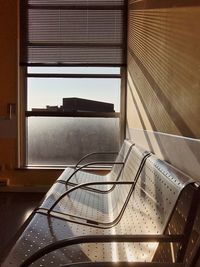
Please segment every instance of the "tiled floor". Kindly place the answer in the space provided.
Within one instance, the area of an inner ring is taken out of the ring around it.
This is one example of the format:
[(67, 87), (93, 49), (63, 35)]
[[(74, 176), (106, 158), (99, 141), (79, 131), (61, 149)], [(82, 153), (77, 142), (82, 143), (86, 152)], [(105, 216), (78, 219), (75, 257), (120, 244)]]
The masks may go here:
[(44, 195), (44, 193), (22, 193), (0, 192), (0, 260), (6, 252), (12, 240), (19, 229), (23, 224), (33, 210), (39, 203)]

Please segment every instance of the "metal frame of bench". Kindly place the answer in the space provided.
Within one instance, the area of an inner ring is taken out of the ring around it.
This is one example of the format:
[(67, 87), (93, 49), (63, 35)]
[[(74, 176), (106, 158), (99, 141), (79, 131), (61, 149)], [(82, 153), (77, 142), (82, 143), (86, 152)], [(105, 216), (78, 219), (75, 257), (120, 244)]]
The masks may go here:
[[(78, 219), (80, 224), (93, 226), (99, 228), (108, 228), (112, 227), (118, 223), (122, 217), (133, 191), (136, 183), (146, 159), (151, 155), (135, 145), (133, 150), (131, 146), (128, 153), (126, 157), (127, 159), (132, 153), (135, 157), (139, 150), (140, 156), (140, 160), (137, 166), (136, 173), (131, 181), (123, 181), (120, 179), (120, 175), (124, 176), (121, 171), (119, 176), (116, 181), (93, 182), (83, 183), (75, 186), (71, 188), (62, 194), (58, 198), (58, 199), (54, 201), (50, 208), (39, 207), (35, 211), (48, 216), (51, 216), (73, 222), (73, 218), (77, 220)], [(127, 195), (121, 208), (116, 217), (112, 221), (108, 222), (102, 222), (85, 217), (77, 215), (72, 214), (67, 212), (59, 212), (53, 210), (59, 203), (62, 199), (69, 195), (73, 192), (80, 189), (92, 191), (96, 193), (108, 193), (113, 191), (116, 186), (122, 187), (126, 185), (130, 185)], [(100, 186), (105, 185), (112, 185), (112, 187), (105, 191), (90, 187), (98, 185)], [(129, 160), (126, 159), (126, 167), (130, 165)]]
[[(93, 182), (81, 184), (70, 189), (61, 195), (54, 203), (51, 207), (50, 209), (40, 208), (36, 209), (35, 212), (49, 216), (51, 216), (62, 219), (68, 221), (73, 222), (73, 218), (74, 218), (86, 221), (85, 222), (79, 221), (80, 224), (85, 225), (89, 225), (98, 228), (108, 228), (112, 227), (118, 223), (123, 215), (131, 195), (134, 189), (135, 182), (131, 181), (123, 182), (118, 181), (116, 182)], [(112, 222), (108, 222), (106, 223), (100, 222), (84, 217), (73, 215), (69, 213), (65, 213), (56, 211), (53, 211), (54, 207), (66, 196), (70, 194), (72, 192), (76, 190), (81, 188), (85, 189), (90, 188), (87, 186), (91, 186), (94, 185), (115, 185), (113, 186), (119, 185), (123, 186), (124, 185), (131, 185), (131, 188), (127, 197), (127, 198), (118, 215)], [(63, 218), (62, 214), (63, 216), (69, 216), (69, 218)]]
[[(117, 267), (115, 266), (120, 267), (161, 267), (161, 265), (160, 263), (138, 262), (134, 263), (130, 262), (116, 262), (118, 263), (112, 262), (90, 262), (86, 263), (82, 262), (84, 263), (76, 263), (61, 265), (61, 267)], [(162, 267), (185, 267), (185, 265), (181, 263), (162, 263)]]
[(97, 155), (109, 155), (109, 154), (113, 155), (117, 155), (120, 153), (116, 151), (112, 151), (114, 152), (95, 152), (89, 153), (82, 157), (76, 164), (74, 168), (75, 169), (79, 168), (81, 166), (79, 166), (81, 162), (90, 157), (90, 156)]
[[(133, 143), (129, 140), (124, 140), (124, 143), (123, 143), (119, 152), (96, 152), (90, 153), (84, 156), (78, 161), (73, 169), (74, 170), (73, 172), (66, 180), (60, 179), (57, 180), (56, 183), (60, 183), (66, 185), (75, 186), (79, 184), (77, 183), (71, 182), (72, 178), (79, 172), (88, 167), (95, 165), (103, 165), (103, 166), (107, 165), (111, 165), (113, 166), (109, 174), (114, 171), (114, 169), (116, 165), (120, 165), (122, 166), (119, 170), (118, 174), (116, 174), (114, 181), (118, 181), (118, 180), (123, 169), (125, 163), (132, 148), (135, 144)], [(114, 154), (118, 155), (115, 161), (102, 161), (90, 162), (85, 164), (81, 166), (79, 166), (81, 162), (90, 157), (94, 155), (111, 155), (109, 154)], [(103, 193), (108, 193), (113, 189), (103, 190), (92, 188), (93, 193), (94, 192)], [(129, 147), (123, 156), (124, 157), (124, 161), (119, 161), (119, 159), (124, 149), (125, 149), (128, 144), (129, 146)], [(104, 175), (106, 179), (107, 177), (108, 179), (108, 175)], [(88, 190), (90, 190), (90, 188), (85, 189)]]
[[(83, 169), (87, 168), (87, 167), (99, 164), (105, 165), (106, 164), (122, 165), (122, 167), (118, 175), (117, 176), (115, 181), (118, 181), (120, 174), (123, 169), (125, 163), (123, 162), (91, 162), (89, 163), (84, 165), (75, 170), (69, 177), (66, 181), (64, 180), (57, 180), (56, 183), (60, 183), (66, 185), (75, 186), (79, 185), (78, 183), (74, 183), (70, 182), (70, 181), (76, 173), (82, 170)], [(88, 187), (88, 186), (84, 188), (83, 189), (95, 192), (104, 194), (108, 193), (113, 190), (113, 187), (107, 190), (102, 190), (94, 188)]]
[(69, 239), (58, 241), (45, 247), (45, 248), (39, 250), (34, 254), (31, 256), (20, 265), (20, 267), (26, 267), (28, 266), (45, 255), (58, 249), (69, 246), (85, 243), (103, 243), (118, 242), (122, 243), (129, 242), (157, 242), (155, 241), (162, 242), (180, 242), (184, 236), (180, 235), (171, 236), (157, 235), (148, 235), (128, 236), (114, 235), (116, 236), (109, 235), (105, 235), (107, 236), (85, 236), (77, 237)]

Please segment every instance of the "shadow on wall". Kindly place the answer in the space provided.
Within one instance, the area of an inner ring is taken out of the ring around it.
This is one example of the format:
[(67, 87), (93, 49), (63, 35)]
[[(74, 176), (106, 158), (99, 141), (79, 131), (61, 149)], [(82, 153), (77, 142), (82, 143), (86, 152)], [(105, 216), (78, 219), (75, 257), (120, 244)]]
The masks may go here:
[[(200, 39), (199, 31), (200, 23), (200, 2), (198, 7), (186, 7), (189, 2), (191, 6), (194, 1), (183, 1), (182, 7), (164, 6), (164, 1), (143, 1), (142, 7), (139, 11), (133, 1), (129, 1), (128, 50), (128, 59), (129, 85), (132, 90), (136, 90), (145, 109), (151, 120), (152, 130), (163, 132), (170, 134), (176, 134), (191, 138), (200, 138), (200, 120), (199, 116), (200, 110), (200, 51), (199, 47)], [(147, 2), (154, 2), (152, 9), (148, 9)], [(178, 0), (174, 0), (174, 6)], [(158, 4), (162, 2), (163, 5)]]
[[(141, 94), (141, 92), (134, 82), (131, 76), (129, 76), (128, 82), (129, 108), (131, 108), (130, 105), (134, 106), (135, 114), (135, 118), (128, 116), (127, 125), (127, 137), (133, 140), (139, 145), (146, 148), (161, 158), (167, 161), (176, 167), (182, 170), (198, 180), (199, 182), (200, 162), (200, 140), (186, 137), (179, 135), (175, 135), (159, 132), (160, 126), (159, 122), (163, 120), (157, 113), (156, 124), (155, 119), (151, 113), (150, 110), (146, 104), (145, 99), (148, 100), (149, 94)], [(140, 121), (141, 129), (134, 129), (132, 126), (132, 122), (136, 118)], [(162, 105), (158, 98), (155, 108), (156, 110), (156, 105)]]
[[(137, 57), (135, 54), (131, 53), (132, 56), (138, 66), (142, 72), (145, 76), (145, 78), (151, 87), (151, 88), (155, 94), (151, 96), (154, 97), (154, 103), (156, 106), (156, 101), (158, 105), (162, 105), (162, 107), (168, 115), (173, 123), (183, 136), (189, 137), (192, 138), (196, 138), (195, 134), (190, 128), (187, 124), (186, 119), (182, 117), (182, 115), (177, 111), (176, 107), (172, 105), (169, 98), (167, 98), (165, 94), (145, 67)], [(150, 102), (145, 98), (149, 97), (148, 93), (143, 90), (140, 90), (136, 85), (134, 81), (133, 75), (134, 74), (130, 73), (131, 78), (135, 88), (136, 89), (144, 108), (153, 128), (153, 130), (159, 130), (159, 124), (157, 128), (155, 124), (152, 116), (151, 118), (151, 109), (147, 108), (145, 103), (146, 103)], [(156, 96), (157, 99), (155, 99)]]
[[(188, 172), (188, 168), (182, 167), (186, 163), (181, 164), (179, 159), (184, 156), (186, 160), (181, 160), (181, 162), (187, 161), (186, 165), (190, 164), (189, 169), (193, 168), (195, 170), (199, 169), (200, 157), (200, 141), (190, 138), (184, 138), (179, 130), (179, 128), (182, 129), (182, 134), (187, 132), (187, 133), (191, 132), (185, 121), (178, 115), (180, 119), (178, 126), (176, 125), (176, 121), (173, 120), (173, 113), (177, 112), (172, 105), (168, 105), (170, 113), (163, 102), (167, 97), (159, 97), (155, 94), (150, 95), (144, 90), (140, 90), (137, 86), (132, 76), (133, 75), (129, 75), (128, 82), (128, 90), (131, 97), (129, 100), (129, 105), (134, 105), (137, 114), (134, 115), (138, 117), (143, 130), (142, 134), (145, 136), (141, 137), (141, 133), (140, 132), (140, 137), (134, 132), (135, 138), (140, 141), (142, 146), (144, 145), (144, 141), (141, 141), (141, 139), (145, 139), (146, 144), (149, 150), (158, 155), (165, 160), (176, 166), (181, 169), (185, 169), (186, 172), (190, 174), (192, 172)], [(176, 132), (177, 136), (168, 134), (166, 126), (170, 124), (170, 119), (173, 123), (173, 128), (178, 128), (178, 131)], [(131, 119), (128, 115), (127, 127), (129, 130), (129, 136), (132, 140), (132, 137), (130, 128), (132, 128), (129, 124)], [(161, 117), (159, 112), (154, 113), (153, 109), (158, 110), (158, 105), (162, 109), (162, 113), (164, 112), (166, 113)], [(150, 98), (154, 98), (153, 105), (149, 108), (148, 104)], [(169, 122), (162, 127), (163, 119), (167, 118)], [(163, 131), (160, 130), (164, 128), (163, 132), (166, 132), (166, 134), (158, 133)], [(152, 127), (146, 127), (149, 123)], [(193, 132), (190, 136), (194, 137)], [(197, 175), (195, 171), (195, 178)], [(151, 133), (148, 131), (151, 130)]]
[(137, 2), (129, 0), (128, 25), (128, 63), (127, 118), (127, 135), (136, 142), (189, 174), (198, 178), (200, 169), (200, 123), (200, 51), (199, 47), (200, 39), (199, 31), (200, 23), (200, 4), (193, 0), (177, 1), (179, 0), (169, 1), (147, 1), (145, 0)]
[[(129, 92), (130, 90), (130, 94), (132, 98), (132, 100), (137, 112), (137, 116), (138, 116), (142, 126), (143, 130), (147, 130), (145, 124), (144, 120), (139, 107), (137, 102), (135, 98), (132, 90), (130, 89)], [(152, 152), (153, 150), (153, 146), (151, 145), (151, 141), (148, 136), (149, 135), (145, 134), (146, 139), (149, 147)], [(149, 117), (149, 121), (150, 121), (152, 125), (154, 125), (153, 120), (152, 122), (151, 117)], [(128, 80), (128, 87), (130, 88), (130, 84)], [(127, 127), (128, 129), (129, 131), (129, 127)]]

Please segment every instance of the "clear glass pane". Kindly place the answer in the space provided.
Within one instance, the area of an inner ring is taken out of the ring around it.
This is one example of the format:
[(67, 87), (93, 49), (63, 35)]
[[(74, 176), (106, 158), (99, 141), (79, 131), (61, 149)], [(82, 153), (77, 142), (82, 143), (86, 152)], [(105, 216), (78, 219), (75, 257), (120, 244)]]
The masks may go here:
[(120, 68), (118, 67), (28, 67), (28, 72), (29, 74), (34, 73), (43, 73), (66, 74), (64, 73), (71, 74), (120, 74)]
[[(119, 118), (72, 118), (38, 117), (27, 118), (27, 141), (28, 139), (27, 148), (27, 165), (42, 165), (46, 166), (59, 165), (73, 165), (85, 154), (97, 151), (99, 152), (104, 151), (118, 151), (119, 147)], [(91, 159), (93, 160), (103, 160), (106, 158), (102, 156)]]
[(62, 104), (63, 98), (75, 97), (80, 98), (110, 103), (114, 104), (114, 108), (115, 112), (120, 112), (120, 79), (88, 79), (54, 78), (28, 78), (27, 105), (27, 110), (31, 111), (34, 108), (46, 108), (47, 105), (52, 106), (56, 106), (60, 107)]

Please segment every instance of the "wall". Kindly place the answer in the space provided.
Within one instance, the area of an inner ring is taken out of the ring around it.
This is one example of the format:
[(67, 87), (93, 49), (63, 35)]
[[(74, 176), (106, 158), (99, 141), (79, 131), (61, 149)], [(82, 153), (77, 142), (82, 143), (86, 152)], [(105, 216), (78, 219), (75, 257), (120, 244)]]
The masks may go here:
[[(159, 0), (137, 1), (129, 1), (128, 43), (129, 47), (128, 56), (128, 70), (127, 135), (143, 146), (195, 177), (199, 178), (200, 168), (199, 164), (200, 158), (200, 76), (200, 37), (199, 33), (200, 23), (200, 2), (193, 0)], [(52, 183), (60, 173), (60, 171), (36, 170), (16, 170), (17, 164), (17, 134), (16, 117), (8, 121), (8, 103), (17, 103), (18, 65), (18, 0), (0, 0), (0, 118), (0, 179), (8, 178), (11, 185), (24, 185), (28, 186), (47, 185)], [(172, 7), (172, 3), (177, 6)]]
[(0, 11), (0, 57), (1, 61), (0, 66), (0, 164), (3, 174), (1, 170), (1, 177), (7, 177), (8, 171), (15, 166), (16, 158), (16, 119), (10, 120), (8, 119), (9, 115), (8, 110), (8, 103), (16, 103), (17, 91), (17, 1), (5, 1), (1, 0), (0, 2), (1, 6)]
[(141, 145), (149, 149), (160, 157), (164, 159), (198, 179), (200, 171), (200, 70), (200, 2), (193, 0), (143, 0), (139, 1), (133, 0), (129, 0), (128, 7), (128, 78), (127, 101), (127, 136), (134, 140)]
[(16, 104), (17, 102), (18, 69), (18, 28), (18, 0), (0, 0), (0, 71), (0, 180), (5, 179), (9, 179), (10, 186), (15, 185), (35, 186), (39, 185), (44, 186), (52, 183), (58, 176), (61, 172), (54, 170), (50, 171), (46, 170), (41, 171), (37, 170), (17, 170), (17, 123), (16, 116), (13, 116), (10, 121), (8, 107), (9, 103)]

